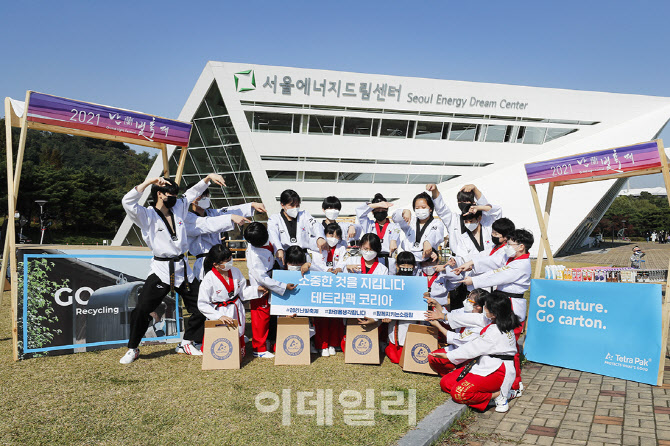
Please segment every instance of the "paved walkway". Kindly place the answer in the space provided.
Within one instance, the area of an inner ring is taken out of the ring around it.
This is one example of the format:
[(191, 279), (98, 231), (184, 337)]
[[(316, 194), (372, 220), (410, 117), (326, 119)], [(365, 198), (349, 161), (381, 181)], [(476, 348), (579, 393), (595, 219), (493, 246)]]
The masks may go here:
[[(593, 374), (526, 362), (522, 372), (523, 379), (526, 389), (522, 397), (510, 402), (510, 410), (505, 414), (500, 414), (491, 409), (482, 414), (478, 414), (475, 422), (468, 427), (468, 433), (478, 433), (479, 439), (468, 443), (473, 446), (506, 445), (510, 444), (573, 445), (670, 445), (670, 371), (666, 371), (662, 388)], [(492, 439), (485, 439), (490, 434)]]
[(646, 254), (644, 258), (645, 262), (644, 268), (653, 269), (668, 269), (668, 265), (670, 260), (670, 244), (662, 244), (647, 242), (632, 242), (618, 243), (609, 243), (603, 244), (601, 249), (585, 251), (568, 257), (555, 258), (555, 262), (559, 264), (566, 261), (620, 267), (630, 266), (630, 257), (634, 246), (639, 246)]

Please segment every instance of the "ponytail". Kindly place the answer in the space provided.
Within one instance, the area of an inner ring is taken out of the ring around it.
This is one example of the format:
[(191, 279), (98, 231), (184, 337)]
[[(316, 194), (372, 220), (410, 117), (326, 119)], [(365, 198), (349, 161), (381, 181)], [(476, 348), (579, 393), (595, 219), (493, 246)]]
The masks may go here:
[(203, 268), (204, 274), (212, 270), (214, 264), (220, 263), (229, 259), (232, 258), (232, 252), (226, 247), (221, 244), (213, 246), (207, 254), (203, 263)]
[(511, 299), (501, 292), (496, 290), (489, 294), (485, 299), (485, 304), (487, 309), (495, 318), (495, 323), (501, 333), (512, 331), (516, 328), (521, 325), (518, 316), (513, 312), (512, 307)]

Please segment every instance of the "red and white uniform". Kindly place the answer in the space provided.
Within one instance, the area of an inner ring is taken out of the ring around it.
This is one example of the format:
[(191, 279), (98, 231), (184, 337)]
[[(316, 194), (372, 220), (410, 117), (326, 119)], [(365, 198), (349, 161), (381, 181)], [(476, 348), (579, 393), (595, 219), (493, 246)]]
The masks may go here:
[(221, 233), (234, 229), (234, 224), (231, 219), (231, 215), (235, 214), (243, 217), (250, 218), (254, 215), (254, 210), (251, 203), (219, 209), (205, 209), (205, 216), (201, 216), (189, 210), (185, 220), (188, 237), (189, 254), (196, 257), (193, 269), (195, 276), (198, 280), (202, 280), (206, 272), (201, 269), (204, 262), (204, 257), (214, 245), (221, 244)]
[[(461, 346), (471, 341), (479, 336), (482, 329), (492, 322), (482, 313), (467, 313), (461, 308), (447, 313), (447, 319), (451, 318), (458, 317), (462, 325), (461, 327), (452, 330), (448, 330), (446, 338), (448, 347), (435, 350), (435, 353), (445, 353)], [(456, 368), (456, 364), (452, 363), (449, 359), (429, 356), (428, 361), (432, 369), (442, 376), (447, 374)]]
[[(441, 386), (444, 391), (450, 393), (455, 402), (465, 404), (480, 410), (484, 410), (491, 399), (492, 393), (500, 390), (505, 381), (513, 382), (515, 374), (515, 368), (512, 360), (503, 360), (489, 355), (497, 355), (515, 356), (517, 350), (515, 337), (512, 331), (502, 333), (495, 324), (490, 324), (481, 330), (479, 337), (447, 353), (448, 360), (457, 365), (473, 359), (475, 364), (467, 375), (461, 381), (457, 380), (463, 369), (458, 368), (441, 378)], [(452, 328), (461, 328), (462, 315), (450, 315), (449, 322)]]
[(229, 317), (238, 322), (238, 327), (240, 340), (241, 356), (244, 357), (245, 353), (244, 332), (245, 334), (245, 312), (243, 301), (254, 295), (252, 288), (247, 285), (247, 281), (238, 268), (233, 267), (229, 270), (227, 278), (215, 270), (209, 271), (204, 277), (199, 288), (198, 303), (198, 308), (205, 317), (209, 320), (217, 320), (224, 316)]
[(408, 224), (402, 216), (403, 209), (399, 209), (393, 213), (392, 218), (393, 222), (397, 224), (404, 233), (405, 237), (402, 244), (402, 248), (413, 253), (417, 261), (421, 261), (424, 257), (423, 253), (423, 249), (424, 242), (428, 241), (433, 249), (437, 250), (440, 244), (444, 243), (444, 226), (440, 220), (433, 219), (425, 223), (426, 227), (418, 230), (423, 231), (419, 240), (417, 240), (417, 218), (413, 215)]
[(346, 263), (345, 257), (347, 253), (347, 247), (341, 243), (333, 247), (328, 247), (328, 249), (323, 251), (314, 251), (310, 252), (312, 262), (311, 263), (311, 269), (315, 271), (321, 271), (325, 272), (332, 268), (334, 270), (339, 268), (343, 271), (345, 271)]
[[(258, 248), (249, 243), (246, 252), (246, 258), (249, 276), (251, 290), (249, 299), (252, 299), (250, 305), (252, 328), (252, 347), (255, 352), (263, 352), (267, 351), (266, 343), (269, 332), (270, 318), (270, 291), (280, 295), (285, 293), (287, 284), (277, 281), (271, 277), (271, 271), (273, 267), (275, 259), (274, 255), (275, 251), (274, 246), (271, 244)], [(263, 293), (257, 290), (259, 286), (265, 287), (269, 292)]]
[(472, 259), (473, 262), (472, 275), (478, 275), (494, 269), (500, 268), (506, 264), (508, 257), (505, 253), (504, 244), (494, 247), (488, 255), (483, 255), (477, 256)]
[[(494, 246), (491, 239), (492, 223), (502, 217), (502, 207), (493, 204), (491, 210), (482, 213), (480, 233), (481, 237), (476, 239), (462, 222), (460, 213), (452, 212), (444, 202), (441, 194), (434, 200), (435, 212), (441, 219), (447, 230), (449, 237), (449, 245), (459, 265), (480, 255), (481, 252), (489, 253)], [(477, 205), (491, 205), (483, 195), (476, 202)]]
[[(531, 268), (531, 264), (528, 253), (519, 257), (508, 259), (505, 266), (476, 276), (472, 276), (473, 286), (475, 289), (482, 288), (495, 287), (500, 291), (515, 294), (523, 294), (530, 288)], [(526, 319), (527, 301), (523, 298), (511, 298), (513, 310), (522, 322)]]
[(359, 223), (362, 228), (362, 234), (371, 233), (375, 233), (380, 237), (382, 244), (382, 252), (390, 253), (390, 241), (395, 240), (397, 245), (399, 245), (400, 234), (401, 230), (399, 226), (388, 218), (380, 224), (374, 218), (370, 218), (369, 214), (373, 211), (368, 204), (364, 204), (356, 208), (356, 213)]

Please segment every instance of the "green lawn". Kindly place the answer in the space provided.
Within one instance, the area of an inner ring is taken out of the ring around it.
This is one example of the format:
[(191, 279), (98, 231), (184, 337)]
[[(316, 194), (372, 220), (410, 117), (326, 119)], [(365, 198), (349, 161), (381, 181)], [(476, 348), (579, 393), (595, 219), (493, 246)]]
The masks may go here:
[[(310, 366), (274, 366), (272, 360), (248, 359), (238, 371), (202, 371), (200, 358), (175, 354), (171, 346), (142, 347), (140, 359), (127, 367), (117, 363), (126, 348), (12, 362), (9, 293), (5, 293), (2, 307), (5, 315), (0, 323), (0, 378), (4, 395), (0, 423), (0, 444), (130, 444), (147, 445), (180, 444), (280, 445), (315, 444), (388, 445), (398, 439), (409, 429), (406, 416), (381, 414), (381, 391), (416, 389), (418, 421), (448, 398), (440, 389), (438, 377), (407, 373), (385, 359), (381, 366), (345, 365), (343, 354), (328, 358), (316, 358)], [(365, 399), (366, 388), (374, 390), (374, 426), (350, 426), (344, 423), (342, 406), (337, 399), (343, 390), (359, 391)], [(319, 389), (331, 389), (333, 397), (333, 426), (317, 426), (317, 416), (297, 414), (297, 392), (315, 392)], [(291, 391), (291, 426), (282, 426), (282, 408), (270, 413), (260, 413), (255, 406), (255, 397), (259, 392), (268, 391), (281, 395), (284, 388)]]

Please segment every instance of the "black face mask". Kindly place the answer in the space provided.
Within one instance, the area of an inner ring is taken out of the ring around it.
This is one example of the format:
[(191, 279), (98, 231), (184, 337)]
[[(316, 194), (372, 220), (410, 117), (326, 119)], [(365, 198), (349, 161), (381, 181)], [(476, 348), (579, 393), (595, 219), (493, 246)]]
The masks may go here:
[(413, 274), (413, 268), (408, 268), (400, 267), (399, 266), (397, 275), (406, 276), (412, 276)]
[(177, 198), (176, 196), (172, 195), (170, 196), (168, 196), (167, 199), (164, 199), (163, 202), (166, 207), (171, 208), (176, 204)]
[(388, 211), (386, 210), (383, 210), (379, 211), (374, 211), (373, 214), (375, 218), (377, 221), (381, 221), (387, 218), (388, 214)]
[(460, 202), (458, 204), (459, 209), (460, 209), (462, 214), (463, 214), (467, 213), (470, 208), (471, 207), (475, 204), (474, 203), (470, 203)]
[(500, 243), (500, 238), (498, 237), (493, 236), (491, 237), (493, 244), (494, 242), (494, 245), (498, 246)]

